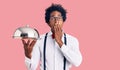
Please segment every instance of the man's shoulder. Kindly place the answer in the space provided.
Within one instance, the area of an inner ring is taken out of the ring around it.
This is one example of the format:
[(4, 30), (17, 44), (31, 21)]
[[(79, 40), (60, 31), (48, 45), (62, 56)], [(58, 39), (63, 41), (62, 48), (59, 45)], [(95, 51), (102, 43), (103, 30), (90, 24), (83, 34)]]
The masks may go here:
[(71, 44), (75, 43), (73, 44), (79, 44), (79, 42), (77, 38), (76, 37), (69, 34), (66, 34), (67, 41), (71, 43)]
[(45, 37), (46, 33), (42, 34), (41, 34), (39, 38), (41, 39)]
[(76, 37), (66, 33), (66, 36), (67, 38), (77, 40), (77, 38)]
[(42, 34), (41, 34), (37, 40), (39, 42), (44, 40), (46, 33)]

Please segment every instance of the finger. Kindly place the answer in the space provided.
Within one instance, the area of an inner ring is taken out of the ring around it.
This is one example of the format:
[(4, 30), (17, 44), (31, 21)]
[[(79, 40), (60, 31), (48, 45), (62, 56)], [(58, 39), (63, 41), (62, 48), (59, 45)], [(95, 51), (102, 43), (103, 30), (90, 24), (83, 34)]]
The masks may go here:
[(30, 38), (27, 42), (27, 44), (28, 46), (30, 42)]
[(57, 32), (57, 26), (58, 25), (54, 26), (54, 31)]
[(56, 31), (59, 31), (58, 25), (60, 24), (57, 22), (56, 27)]
[(57, 26), (59, 32), (60, 31), (61, 31), (60, 23), (59, 22)]
[(58, 23), (56, 26), (56, 32), (58, 32)]
[(59, 24), (59, 29), (61, 33), (62, 31), (62, 29), (60, 25)]
[(57, 31), (56, 28), (56, 24), (54, 27), (54, 31), (56, 32)]
[(22, 38), (22, 42), (24, 45), (24, 50), (27, 49), (27, 44), (25, 40), (23, 39)]
[(37, 40), (33, 40), (30, 45), (31, 48), (35, 45), (36, 41)]
[(60, 24), (59, 22), (59, 28), (62, 33), (62, 23), (63, 25), (62, 21)]
[(22, 38), (22, 42), (25, 46), (26, 42), (24, 39), (23, 40)]

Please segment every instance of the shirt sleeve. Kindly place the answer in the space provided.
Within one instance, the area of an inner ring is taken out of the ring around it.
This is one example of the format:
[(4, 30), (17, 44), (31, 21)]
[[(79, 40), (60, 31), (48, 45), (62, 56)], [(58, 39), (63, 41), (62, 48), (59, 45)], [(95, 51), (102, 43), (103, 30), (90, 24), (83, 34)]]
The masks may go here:
[(26, 65), (28, 70), (36, 70), (37, 67), (40, 59), (40, 53), (39, 48), (38, 41), (37, 41), (33, 48), (32, 55), (31, 59), (30, 59), (26, 57), (25, 58), (25, 63)]
[(77, 39), (76, 38), (74, 39), (70, 40), (72, 39), (67, 40), (67, 45), (63, 44), (61, 48), (60, 49), (64, 56), (65, 56), (66, 60), (67, 60), (72, 64), (75, 66), (79, 66), (81, 64), (82, 60), (82, 56), (79, 49), (79, 44)]

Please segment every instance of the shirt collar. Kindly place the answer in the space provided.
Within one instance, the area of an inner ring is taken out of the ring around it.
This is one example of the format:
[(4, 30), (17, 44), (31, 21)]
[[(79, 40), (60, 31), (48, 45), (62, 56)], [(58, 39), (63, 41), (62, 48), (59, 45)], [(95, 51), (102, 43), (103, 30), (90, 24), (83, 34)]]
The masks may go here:
[(53, 34), (52, 31), (49, 31), (48, 33), (48, 37), (49, 36)]

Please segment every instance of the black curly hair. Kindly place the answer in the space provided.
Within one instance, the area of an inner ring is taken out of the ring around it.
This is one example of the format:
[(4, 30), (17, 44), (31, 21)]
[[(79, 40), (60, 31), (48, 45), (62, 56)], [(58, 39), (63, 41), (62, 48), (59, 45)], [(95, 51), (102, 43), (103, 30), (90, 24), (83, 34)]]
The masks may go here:
[(45, 20), (47, 24), (49, 24), (50, 14), (54, 11), (59, 11), (61, 14), (63, 19), (63, 23), (65, 21), (67, 17), (66, 16), (67, 11), (62, 7), (63, 6), (59, 4), (55, 4), (51, 3), (53, 4), (45, 10), (46, 14), (45, 12)]

